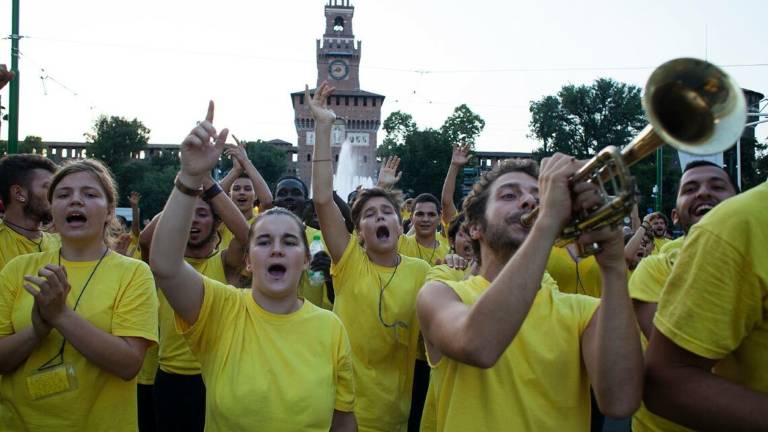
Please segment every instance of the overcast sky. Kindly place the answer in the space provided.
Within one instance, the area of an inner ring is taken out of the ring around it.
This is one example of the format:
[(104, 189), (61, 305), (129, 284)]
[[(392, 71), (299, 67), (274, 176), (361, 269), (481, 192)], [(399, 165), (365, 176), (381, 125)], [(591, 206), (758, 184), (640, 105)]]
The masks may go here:
[[(528, 137), (529, 101), (557, 92), (561, 85), (589, 83), (599, 77), (608, 77), (642, 86), (654, 67), (672, 58), (690, 56), (705, 58), (724, 67), (742, 86), (768, 95), (768, 1), (568, 1), (436, 0), (384, 1), (352, 1), (356, 8), (353, 26), (357, 40), (362, 40), (361, 88), (385, 95), (382, 120), (395, 109), (411, 113), (420, 127), (439, 127), (455, 106), (465, 102), (488, 122), (477, 143), (481, 150), (530, 151), (536, 143)], [(215, 125), (230, 128), (239, 138), (296, 140), (289, 93), (316, 84), (315, 39), (323, 37), (324, 25), (324, 0), (242, 1), (154, 0), (108, 1), (100, 0), (38, 0), (21, 3), (21, 88), (20, 137), (37, 134), (47, 141), (80, 141), (100, 113), (140, 119), (151, 131), (151, 143), (178, 143), (205, 111), (208, 98), (217, 102)], [(0, 35), (10, 35), (11, 0), (0, 0)], [(10, 64), (10, 40), (0, 40), (0, 62)], [(758, 139), (766, 140), (768, 127), (758, 128)], [(2, 105), (8, 106), (8, 89), (2, 90)]]

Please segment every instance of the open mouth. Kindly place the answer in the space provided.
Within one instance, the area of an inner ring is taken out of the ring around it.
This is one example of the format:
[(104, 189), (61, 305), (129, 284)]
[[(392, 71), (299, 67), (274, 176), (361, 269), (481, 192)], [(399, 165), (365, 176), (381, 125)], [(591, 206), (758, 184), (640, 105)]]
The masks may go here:
[(77, 225), (86, 223), (87, 222), (87, 218), (84, 214), (76, 212), (75, 212), (68, 214), (65, 219), (68, 225), (69, 224), (73, 224)]
[(198, 234), (202, 231), (198, 228), (193, 227), (193, 228), (190, 229), (190, 234)]
[(274, 278), (281, 278), (285, 275), (287, 270), (285, 266), (280, 264), (271, 264), (267, 269), (268, 275)]
[(694, 208), (692, 212), (693, 215), (698, 217), (703, 216), (707, 213), (714, 208), (714, 205), (708, 204), (709, 203), (705, 204), (702, 204)]
[(376, 231), (376, 236), (378, 240), (385, 240), (389, 239), (390, 235), (390, 230), (385, 226), (380, 226)]
[(243, 197), (242, 198), (238, 198), (236, 201), (240, 206), (244, 205), (248, 203), (248, 199)]

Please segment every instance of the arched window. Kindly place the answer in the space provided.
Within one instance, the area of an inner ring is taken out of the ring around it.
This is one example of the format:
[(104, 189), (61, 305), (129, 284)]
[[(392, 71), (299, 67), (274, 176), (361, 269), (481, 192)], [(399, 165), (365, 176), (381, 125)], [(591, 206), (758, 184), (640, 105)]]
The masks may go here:
[(337, 16), (334, 21), (333, 27), (333, 31), (336, 32), (342, 32), (344, 29), (344, 20), (341, 16)]

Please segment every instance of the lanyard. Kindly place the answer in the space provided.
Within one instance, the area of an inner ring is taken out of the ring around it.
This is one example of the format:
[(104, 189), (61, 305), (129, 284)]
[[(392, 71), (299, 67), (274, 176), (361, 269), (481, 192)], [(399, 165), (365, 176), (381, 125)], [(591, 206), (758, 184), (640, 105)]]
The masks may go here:
[[(62, 365), (64, 362), (64, 350), (66, 343), (66, 338), (64, 338), (56, 355), (47, 361), (40, 367), (37, 369), (40, 371)], [(107, 253), (109, 252), (109, 248), (107, 248), (101, 256), (88, 277), (75, 302), (73, 309), (73, 311), (76, 311), (82, 297), (89, 283), (99, 267)], [(58, 258), (58, 265), (61, 266), (61, 249), (59, 249)]]

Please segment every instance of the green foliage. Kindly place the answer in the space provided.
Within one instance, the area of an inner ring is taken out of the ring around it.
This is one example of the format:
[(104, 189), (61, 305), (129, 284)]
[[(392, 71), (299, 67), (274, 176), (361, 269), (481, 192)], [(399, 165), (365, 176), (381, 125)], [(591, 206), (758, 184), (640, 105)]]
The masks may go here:
[[(473, 144), (485, 125), (484, 120), (463, 104), (455, 109), (440, 129), (419, 129), (410, 114), (396, 111), (389, 115), (382, 126), (387, 134), (378, 150), (378, 157), (398, 156), (401, 160), (400, 170), (404, 173), (397, 187), (412, 195), (427, 192), (439, 198), (451, 158), (453, 144), (461, 142)], [(458, 183), (462, 184), (460, 173)], [(457, 193), (462, 189), (457, 186)]]
[[(288, 157), (284, 151), (268, 143), (261, 140), (246, 142), (246, 151), (250, 160), (262, 176), (269, 186), (271, 190), (274, 190), (277, 180), (284, 175), (288, 166)], [(222, 157), (220, 164), (221, 172), (227, 172), (232, 166), (232, 161), (226, 157)]]
[(541, 146), (533, 152), (538, 159), (559, 152), (570, 154), (578, 158), (587, 158), (608, 145), (625, 146), (646, 124), (640, 101), (640, 87), (618, 82), (611, 79), (603, 78), (597, 80), (591, 85), (566, 85), (554, 96), (547, 96), (537, 101), (531, 101), (529, 110), (532, 116), (530, 124), (531, 136), (541, 142)]
[(451, 158), (452, 147), (440, 130), (427, 129), (414, 131), (405, 137), (405, 144), (398, 146), (380, 147), (379, 154), (384, 157), (395, 155), (401, 159), (400, 169), (404, 173), (397, 187), (412, 194), (417, 194), (427, 192), (439, 197), (441, 192), (443, 183)]
[(412, 133), (418, 130), (418, 128), (411, 115), (397, 110), (399, 111), (392, 112), (385, 120), (382, 127), (386, 133), (386, 135), (381, 145), (390, 146), (402, 145), (406, 142), (406, 137)]
[(131, 160), (120, 166), (115, 173), (119, 183), (120, 206), (129, 206), (128, 197), (133, 190), (141, 194), (140, 206), (142, 218), (151, 218), (162, 210), (172, 189), (175, 177), (180, 167), (180, 160), (169, 152), (142, 160), (138, 159)]
[(85, 134), (87, 146), (87, 153), (88, 157), (99, 159), (106, 163), (113, 170), (126, 163), (135, 155), (146, 148), (149, 138), (150, 131), (137, 119), (130, 120), (115, 116), (100, 116), (96, 121), (91, 132)]
[(474, 149), (475, 140), (485, 126), (485, 121), (478, 115), (473, 112), (466, 104), (462, 104), (454, 109), (452, 115), (448, 117), (440, 129), (443, 134), (450, 144), (470, 144), (471, 148)]
[(23, 141), (19, 143), (19, 153), (29, 153), (42, 154), (46, 146), (43, 142), (42, 138), (38, 136), (30, 135), (25, 137)]
[[(541, 144), (533, 153), (537, 161), (556, 152), (569, 154), (581, 159), (588, 159), (610, 144), (623, 149), (647, 124), (641, 104), (639, 87), (605, 78), (600, 78), (590, 85), (566, 85), (555, 95), (550, 95), (530, 103), (531, 120), (529, 136), (538, 140)], [(674, 149), (668, 147), (663, 150), (662, 173), (662, 210), (668, 216), (675, 204), (677, 184), (681, 174), (677, 153)], [(656, 184), (656, 159), (653, 154), (631, 167), (631, 171), (635, 178), (640, 196), (639, 209), (642, 216), (646, 209), (654, 207), (653, 189)]]

